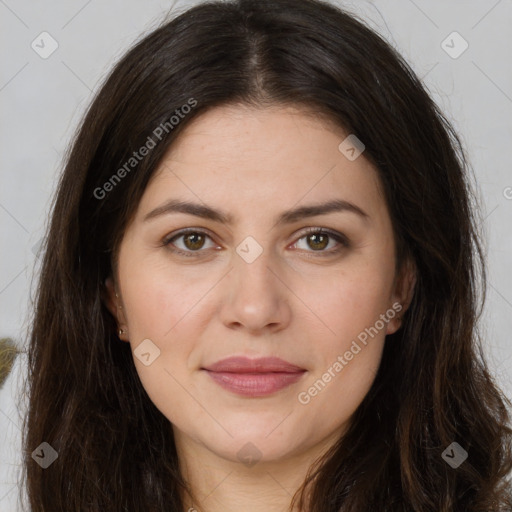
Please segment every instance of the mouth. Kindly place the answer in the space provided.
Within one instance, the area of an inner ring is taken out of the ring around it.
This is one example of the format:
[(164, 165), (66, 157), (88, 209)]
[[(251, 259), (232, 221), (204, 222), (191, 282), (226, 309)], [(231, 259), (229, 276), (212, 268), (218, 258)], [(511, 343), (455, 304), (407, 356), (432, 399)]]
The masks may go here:
[(306, 370), (281, 359), (273, 357), (251, 359), (244, 357), (231, 357), (217, 362), (202, 369), (209, 375), (212, 380), (224, 389), (241, 396), (250, 397), (261, 397), (271, 395), (299, 381), (306, 372)]

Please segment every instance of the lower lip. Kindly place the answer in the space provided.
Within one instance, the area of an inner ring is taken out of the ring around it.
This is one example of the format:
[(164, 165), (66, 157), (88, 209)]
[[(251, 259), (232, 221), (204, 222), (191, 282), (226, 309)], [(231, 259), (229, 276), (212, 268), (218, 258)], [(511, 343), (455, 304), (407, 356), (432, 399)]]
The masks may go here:
[(239, 395), (251, 397), (260, 397), (270, 395), (295, 383), (302, 377), (305, 372), (283, 373), (274, 372), (270, 373), (244, 373), (216, 372), (205, 370), (215, 382), (225, 389)]

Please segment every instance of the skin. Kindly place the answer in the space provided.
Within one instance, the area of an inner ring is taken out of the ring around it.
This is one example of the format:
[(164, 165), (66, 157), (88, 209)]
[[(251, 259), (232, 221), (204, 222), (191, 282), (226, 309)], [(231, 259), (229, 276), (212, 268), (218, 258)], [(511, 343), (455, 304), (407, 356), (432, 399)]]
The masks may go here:
[[(394, 333), (400, 326), (399, 314), (389, 321), (307, 405), (298, 400), (299, 393), (308, 390), (351, 345), (352, 341), (398, 301), (404, 313), (412, 296), (415, 275), (409, 267), (396, 276), (393, 227), (376, 170), (363, 155), (350, 162), (337, 148), (348, 134), (339, 127), (291, 106), (257, 109), (238, 105), (213, 108), (192, 121), (172, 146), (149, 183), (120, 245), (117, 273), (106, 281), (106, 304), (125, 332), (120, 336), (135, 350), (142, 340), (149, 339), (160, 349), (160, 355), (147, 367), (136, 356), (133, 360), (143, 385), (154, 404), (171, 422), (182, 470), (196, 498), (186, 501), (187, 508), (208, 511), (285, 511), (311, 464), (344, 433), (351, 417), (371, 387), (380, 363), (386, 334)], [(220, 387), (200, 368), (231, 355), (277, 356), (307, 370), (300, 381), (267, 397), (242, 397)], [(145, 215), (171, 198), (203, 203), (235, 216), (232, 226), (184, 213), (171, 213), (143, 222)], [(347, 210), (300, 219), (288, 225), (275, 225), (274, 218), (286, 209), (325, 202), (340, 198), (355, 204), (367, 214), (366, 219)], [(174, 239), (174, 247), (192, 253), (192, 258), (175, 254), (161, 241), (187, 227), (206, 229), (208, 236), (202, 242), (182, 236)], [(254, 238), (264, 251), (250, 264), (235, 251), (248, 235)], [(349, 248), (329, 237), (318, 243), (304, 231), (313, 226), (344, 234), (349, 240)], [(250, 441), (258, 463), (249, 466), (236, 455)]]

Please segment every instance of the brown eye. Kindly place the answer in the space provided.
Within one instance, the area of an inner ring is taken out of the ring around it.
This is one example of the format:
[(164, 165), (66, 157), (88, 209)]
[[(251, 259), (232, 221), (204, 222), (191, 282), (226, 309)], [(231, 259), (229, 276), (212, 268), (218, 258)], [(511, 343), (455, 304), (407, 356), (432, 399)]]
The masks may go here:
[(184, 244), (188, 249), (192, 250), (196, 250), (201, 249), (204, 244), (205, 236), (201, 233), (190, 233), (183, 236), (183, 240)]
[(326, 248), (324, 247), (327, 247), (329, 240), (329, 236), (324, 234), (310, 234), (312, 235), (307, 235), (306, 239), (308, 240), (308, 244), (312, 249), (317, 250), (322, 250)]
[[(345, 248), (348, 248), (350, 244), (347, 238), (343, 234), (329, 231), (319, 228), (309, 228), (306, 232), (293, 246), (297, 246), (302, 239), (306, 240), (306, 245), (305, 252), (317, 252), (319, 256), (327, 256), (336, 254)], [(327, 249), (332, 242), (335, 242), (331, 248)], [(299, 249), (304, 249), (300, 247), (296, 247)]]
[[(162, 243), (163, 246), (167, 246), (173, 252), (180, 255), (189, 256), (198, 256), (207, 251), (205, 250), (215, 246), (213, 243), (211, 247), (204, 249), (206, 240), (211, 238), (207, 233), (197, 229), (189, 228), (165, 239)], [(179, 242), (181, 238), (181, 248)]]

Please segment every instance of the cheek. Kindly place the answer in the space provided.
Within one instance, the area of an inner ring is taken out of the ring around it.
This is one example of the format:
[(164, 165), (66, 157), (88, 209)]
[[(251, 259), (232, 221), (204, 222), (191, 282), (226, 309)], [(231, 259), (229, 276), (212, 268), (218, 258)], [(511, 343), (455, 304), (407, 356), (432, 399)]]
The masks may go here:
[[(366, 328), (371, 327), (390, 306), (390, 301), (393, 276), (377, 266), (372, 267), (363, 264), (331, 273), (330, 277), (323, 281), (323, 286), (313, 289), (311, 282), (303, 283), (303, 289), (300, 293), (308, 299), (303, 302), (316, 314), (317, 318), (314, 324), (318, 325), (319, 318), (323, 325), (322, 330), (329, 340), (328, 345), (332, 345), (333, 340), (338, 349), (348, 340), (356, 338)], [(320, 285), (320, 281), (316, 281), (316, 285)]]
[(373, 384), (379, 365), (384, 341), (376, 338), (367, 347), (359, 343), (359, 349), (350, 344), (347, 348), (352, 355), (350, 361), (346, 358), (344, 349), (334, 354), (327, 366), (311, 377), (301, 390), (297, 398), (310, 423), (309, 427), (311, 431), (328, 431), (336, 429), (340, 425), (348, 425), (352, 416), (364, 399)]
[(129, 332), (138, 337), (154, 337), (162, 341), (173, 337), (174, 333), (180, 328), (183, 321), (196, 316), (201, 302), (211, 287), (211, 283), (206, 279), (195, 281), (188, 279), (185, 273), (179, 271), (172, 273), (166, 268), (155, 265), (144, 265), (144, 269), (129, 273), (125, 280), (126, 285), (123, 290), (123, 295), (126, 306), (126, 310)]
[[(200, 411), (187, 392), (190, 376), (188, 367), (191, 353), (197, 348), (195, 340), (200, 339), (201, 325), (196, 320), (200, 314), (202, 304), (201, 299), (208, 290), (205, 284), (201, 287), (189, 286), (181, 276), (166, 276), (156, 268), (150, 270), (147, 266), (144, 271), (131, 275), (123, 292), (127, 297), (128, 325), (130, 342), (135, 366), (141, 382), (152, 403), (172, 422), (179, 421), (186, 410), (186, 417), (199, 415)], [(148, 366), (136, 355), (142, 340), (150, 339), (156, 348), (152, 348), (158, 356)]]
[[(147, 261), (130, 264), (126, 259), (122, 293), (125, 304), (129, 338), (136, 368), (142, 384), (152, 401), (169, 419), (173, 417), (173, 411), (190, 407), (190, 397), (184, 391), (182, 385), (187, 382), (189, 370), (190, 356), (197, 348), (197, 342), (201, 337), (205, 322), (210, 312), (208, 308), (214, 294), (208, 293), (213, 284), (204, 277), (193, 280), (183, 272), (170, 272), (169, 267)], [(154, 353), (158, 356), (147, 366), (136, 356), (142, 341), (149, 339), (156, 347), (150, 345), (151, 361)]]
[[(333, 407), (336, 412), (333, 421), (338, 421), (355, 410), (370, 388), (379, 367), (386, 334), (386, 324), (381, 315), (391, 318), (387, 313), (391, 307), (389, 302), (393, 276), (387, 273), (381, 265), (370, 265), (361, 263), (332, 274), (323, 294), (314, 295), (308, 305), (318, 315), (314, 324), (319, 331), (312, 337), (315, 341), (313, 373), (301, 389), (304, 393), (302, 403), (316, 401), (316, 407)], [(311, 331), (311, 323), (307, 319), (304, 328)]]
[[(332, 286), (336, 289), (325, 296), (325, 301), (318, 300), (316, 306), (323, 324), (321, 333), (311, 333), (311, 337), (315, 340), (315, 350), (311, 353), (313, 362), (311, 374), (299, 391), (298, 401), (309, 411), (318, 411), (309, 417), (314, 427), (320, 429), (333, 428), (349, 420), (370, 389), (379, 367), (385, 340), (386, 324), (382, 322), (380, 315), (385, 314), (388, 309), (388, 281), (380, 279), (371, 281), (354, 278), (340, 279)], [(322, 411), (330, 411), (327, 418)]]
[[(185, 428), (193, 417), (196, 429), (204, 421), (201, 403), (193, 399), (188, 391), (190, 384), (187, 374), (183, 371), (183, 367), (175, 361), (180, 356), (166, 351), (162, 351), (161, 355), (149, 366), (145, 366), (134, 357), (136, 369), (142, 385), (152, 403), (171, 423)], [(209, 426), (204, 424), (205, 429)]]

